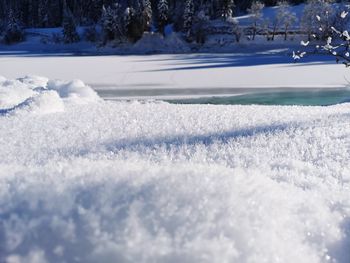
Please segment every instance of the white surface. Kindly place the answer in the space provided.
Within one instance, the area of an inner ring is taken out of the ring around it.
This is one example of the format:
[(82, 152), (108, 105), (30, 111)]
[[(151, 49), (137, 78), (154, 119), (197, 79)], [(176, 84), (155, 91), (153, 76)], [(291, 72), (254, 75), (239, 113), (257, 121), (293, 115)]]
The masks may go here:
[(345, 87), (348, 83), (345, 78), (350, 79), (349, 70), (342, 65), (337, 64), (333, 61), (313, 62), (312, 66), (307, 61), (293, 64), (291, 56), (281, 55), (277, 49), (276, 54), (272, 51), (268, 54), (249, 55), (245, 54), (207, 54), (128, 56), (92, 56), (82, 57), (18, 56), (0, 56), (0, 74), (8, 78), (16, 78), (25, 75), (43, 75), (53, 79), (81, 79), (95, 89), (124, 89), (128, 90), (151, 89), (222, 88), (263, 87), (268, 88), (279, 87), (311, 87), (315, 88), (330, 87)]
[[(332, 262), (347, 263), (350, 259), (350, 176), (349, 162), (350, 156), (350, 104), (327, 107), (293, 107), (174, 105), (164, 103), (104, 102), (97, 99), (86, 101), (81, 95), (69, 100), (61, 91), (69, 86), (80, 94), (90, 94), (91, 90), (79, 81), (50, 90), (63, 105), (63, 110), (53, 113), (37, 114), (40, 104), (34, 111), (30, 108), (17, 115), (2, 109), (0, 119), (0, 261), (15, 262), (257, 262)], [(46, 83), (43, 78), (27, 78), (12, 82), (29, 90)], [(35, 90), (37, 96), (47, 94), (47, 90)], [(10, 93), (1, 93), (2, 99)], [(20, 100), (12, 94), (19, 105)], [(1, 83), (8, 82), (1, 77)]]

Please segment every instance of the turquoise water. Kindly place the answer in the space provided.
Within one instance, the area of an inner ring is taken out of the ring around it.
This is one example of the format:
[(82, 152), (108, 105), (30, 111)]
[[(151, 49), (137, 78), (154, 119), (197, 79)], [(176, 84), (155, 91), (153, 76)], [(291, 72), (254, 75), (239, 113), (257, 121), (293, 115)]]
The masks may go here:
[(203, 104), (226, 105), (249, 105), (253, 104), (262, 105), (289, 105), (312, 106), (325, 106), (348, 102), (350, 102), (350, 89), (329, 89), (307, 90), (303, 90), (258, 92), (241, 95), (231, 96), (218, 96), (189, 99), (181, 99), (167, 100), (168, 102), (176, 104)]

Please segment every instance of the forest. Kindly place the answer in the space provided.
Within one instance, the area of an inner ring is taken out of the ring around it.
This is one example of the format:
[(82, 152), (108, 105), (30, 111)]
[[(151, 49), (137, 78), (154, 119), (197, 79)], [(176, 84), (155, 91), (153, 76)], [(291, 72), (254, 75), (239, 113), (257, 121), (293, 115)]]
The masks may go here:
[[(208, 25), (210, 21), (222, 18), (228, 24), (238, 43), (241, 36), (247, 32), (254, 38), (256, 34), (265, 30), (262, 34), (272, 35), (272, 41), (276, 32), (283, 29), (286, 39), (289, 30), (298, 19), (302, 20), (303, 30), (309, 36), (315, 31), (315, 27), (320, 27), (315, 20), (317, 11), (320, 15), (326, 14), (328, 19), (325, 34), (330, 27), (328, 24), (336, 25), (332, 15), (338, 13), (332, 6), (333, 0), (309, 0), (305, 1), (297, 0), (290, 1), (282, 0), (266, 0), (262, 1), (252, 0), (242, 1), (224, 0), (98, 0), (0, 0), (0, 41), (7, 44), (22, 41), (25, 37), (23, 33), (23, 28), (42, 28), (63, 27), (63, 36), (52, 36), (57, 42), (61, 41), (65, 43), (79, 42), (80, 37), (75, 29), (79, 26), (86, 27), (85, 38), (90, 41), (94, 42), (98, 39), (104, 44), (114, 40), (134, 42), (141, 38), (146, 31), (157, 32), (164, 35), (166, 26), (170, 24), (175, 32), (183, 32), (185, 37), (189, 41), (204, 42), (206, 33), (211, 30)], [(276, 5), (280, 7), (275, 20), (266, 22), (260, 18), (263, 7)], [(252, 23), (250, 27), (244, 29), (240, 28), (234, 16), (249, 13), (252, 18)], [(303, 18), (299, 18), (291, 12), (289, 6), (306, 2)]]

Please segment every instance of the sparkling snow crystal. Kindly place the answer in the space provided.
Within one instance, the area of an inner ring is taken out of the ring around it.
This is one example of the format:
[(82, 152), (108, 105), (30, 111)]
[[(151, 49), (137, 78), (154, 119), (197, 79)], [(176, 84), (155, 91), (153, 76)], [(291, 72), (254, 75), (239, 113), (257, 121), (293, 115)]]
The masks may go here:
[(114, 102), (102, 102), (95, 93), (80, 81), (64, 82), (31, 77), (14, 80), (0, 79), (1, 108), (0, 127), (0, 262), (220, 262), (313, 262), (332, 262), (347, 263), (350, 259), (350, 165), (350, 104), (325, 107), (171, 105), (166, 103)]

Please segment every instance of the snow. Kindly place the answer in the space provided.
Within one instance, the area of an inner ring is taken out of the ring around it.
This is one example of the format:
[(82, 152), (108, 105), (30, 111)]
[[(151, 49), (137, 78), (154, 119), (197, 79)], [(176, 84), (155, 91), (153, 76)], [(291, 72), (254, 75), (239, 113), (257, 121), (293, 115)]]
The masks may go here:
[(348, 86), (349, 70), (341, 64), (336, 64), (333, 58), (318, 56), (307, 56), (297, 63), (293, 63), (292, 52), (287, 48), (257, 49), (253, 45), (245, 52), (239, 52), (231, 54), (196, 54), (119, 56), (77, 56), (28, 54), (4, 55), (0, 56), (0, 62), (1, 74), (9, 78), (19, 78), (25, 75), (44, 75), (51, 79), (81, 79), (91, 87), (99, 92), (108, 93), (112, 96), (141, 97), (147, 96), (168, 95), (174, 94), (192, 96), (204, 89), (201, 94), (207, 93), (214, 94), (236, 94), (239, 88), (242, 94), (242, 89), (265, 88), (340, 88)]
[[(350, 158), (350, 104), (344, 104), (326, 107), (238, 106), (174, 105), (155, 101), (108, 102), (100, 100), (82, 81), (65, 82), (36, 77), (27, 77), (14, 80), (1, 78), (1, 101), (7, 101), (0, 107), (0, 262), (236, 262), (349, 262), (350, 230), (350, 171), (348, 163)], [(24, 102), (27, 108), (23, 115), (4, 112), (9, 104), (16, 108)], [(47, 104), (52, 102), (64, 104), (60, 111), (46, 112)], [(36, 114), (42, 107), (45, 114)]]
[(183, 53), (191, 51), (187, 43), (183, 40), (181, 38), (177, 33), (171, 32), (165, 37), (158, 33), (145, 33), (143, 37), (137, 42), (132, 46), (130, 51), (135, 54), (140, 54), (161, 53)]
[(3, 77), (0, 77), (0, 114), (25, 112), (45, 114), (64, 111), (64, 102), (70, 103), (81, 104), (92, 102), (98, 102), (100, 99), (96, 92), (79, 80), (68, 81), (50, 80), (50, 82), (47, 78), (32, 76), (29, 76), (13, 80), (8, 80)]

